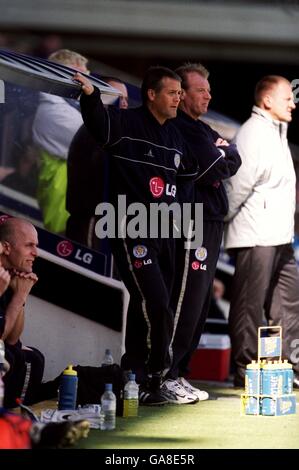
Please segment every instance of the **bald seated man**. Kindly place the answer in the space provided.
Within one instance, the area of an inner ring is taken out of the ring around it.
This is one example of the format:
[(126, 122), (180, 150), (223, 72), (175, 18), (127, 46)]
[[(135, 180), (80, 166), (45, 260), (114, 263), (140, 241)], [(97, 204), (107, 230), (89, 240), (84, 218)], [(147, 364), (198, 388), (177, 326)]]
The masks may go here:
[(38, 254), (38, 238), (37, 231), (31, 223), (23, 219), (17, 218), (7, 218), (0, 225), (0, 242), (2, 249), (0, 256), (0, 262), (2, 269), (6, 272), (10, 279), (9, 285), (0, 298), (0, 338), (4, 341), (6, 358), (10, 366), (10, 371), (4, 376), (5, 390), (4, 407), (10, 407), (15, 406), (15, 399), (21, 397), (25, 404), (33, 404), (42, 379), (44, 368), (44, 357), (36, 348), (23, 346), (21, 342), (21, 336), (24, 329), (25, 315), (25, 306), (29, 293), (38, 279), (33, 270), (33, 264)]

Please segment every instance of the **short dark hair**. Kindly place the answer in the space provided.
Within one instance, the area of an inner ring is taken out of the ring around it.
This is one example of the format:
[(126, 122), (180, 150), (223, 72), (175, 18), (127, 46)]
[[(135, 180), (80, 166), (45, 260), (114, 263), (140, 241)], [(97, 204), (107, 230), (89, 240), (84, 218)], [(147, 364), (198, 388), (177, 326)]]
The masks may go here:
[(188, 74), (193, 72), (197, 73), (203, 77), (204, 79), (208, 79), (209, 75), (209, 71), (200, 63), (195, 63), (187, 62), (182, 65), (182, 66), (178, 67), (175, 71), (181, 78), (181, 84), (183, 89), (186, 90), (188, 89)]
[(254, 95), (254, 102), (258, 107), (261, 103), (263, 96), (270, 90), (274, 88), (281, 82), (284, 81), (284, 82), (288, 82), (289, 81), (285, 78), (281, 76), (277, 75), (270, 75), (263, 77), (256, 85)]
[(160, 66), (151, 66), (147, 71), (144, 77), (141, 88), (141, 95), (143, 104), (146, 104), (148, 100), (148, 95), (147, 93), (149, 89), (153, 89), (155, 92), (159, 92), (163, 86), (162, 82), (163, 78), (170, 78), (175, 80), (181, 82), (180, 76), (172, 70), (166, 67)]

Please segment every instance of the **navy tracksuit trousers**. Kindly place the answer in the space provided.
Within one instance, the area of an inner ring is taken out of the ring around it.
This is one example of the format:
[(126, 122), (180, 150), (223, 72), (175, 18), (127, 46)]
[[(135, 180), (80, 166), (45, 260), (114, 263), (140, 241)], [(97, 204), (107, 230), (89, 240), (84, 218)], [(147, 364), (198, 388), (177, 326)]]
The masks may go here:
[(110, 239), (111, 246), (120, 275), (130, 294), (130, 298), (127, 315), (125, 353), (121, 361), (122, 369), (131, 370), (136, 373), (137, 382), (142, 383), (146, 381), (148, 374), (162, 374), (166, 367), (169, 367), (169, 346), (172, 336), (174, 315), (170, 305), (170, 298), (173, 285), (175, 254), (174, 239)]
[(177, 240), (176, 257), (176, 277), (173, 291), (172, 306), (175, 313), (174, 335), (170, 352), (172, 360), (172, 364), (167, 374), (167, 378), (176, 379), (181, 376), (185, 376), (188, 372), (188, 367), (192, 354), (196, 349), (200, 339), (209, 310), (214, 278), (216, 269), (223, 232), (223, 222), (219, 221), (204, 221), (203, 232), (203, 241), (202, 246), (196, 249), (186, 250), (184, 247), (184, 240)]

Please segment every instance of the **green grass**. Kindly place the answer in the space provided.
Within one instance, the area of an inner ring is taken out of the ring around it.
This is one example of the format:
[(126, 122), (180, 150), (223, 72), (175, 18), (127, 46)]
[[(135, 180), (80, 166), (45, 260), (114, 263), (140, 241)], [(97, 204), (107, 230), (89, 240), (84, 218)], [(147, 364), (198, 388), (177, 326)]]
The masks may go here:
[[(210, 400), (192, 405), (166, 405), (162, 407), (139, 407), (139, 418), (117, 418), (116, 429), (112, 431), (91, 430), (88, 438), (79, 442), (76, 448), (101, 449), (223, 449), (299, 449), (299, 426), (298, 405), (296, 415), (292, 415), (280, 417), (260, 416), (240, 416), (240, 398), (241, 390), (202, 385), (202, 389), (209, 389), (211, 396)], [(299, 395), (297, 391), (297, 403), (299, 399)]]

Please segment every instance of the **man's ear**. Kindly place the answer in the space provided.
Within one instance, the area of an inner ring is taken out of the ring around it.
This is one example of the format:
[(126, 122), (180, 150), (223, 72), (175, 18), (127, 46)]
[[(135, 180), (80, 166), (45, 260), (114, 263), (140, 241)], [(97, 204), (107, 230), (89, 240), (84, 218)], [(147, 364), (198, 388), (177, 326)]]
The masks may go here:
[(272, 108), (273, 101), (273, 97), (269, 94), (267, 94), (263, 97), (263, 101), (265, 109), (268, 110)]
[(186, 94), (184, 89), (182, 88), (181, 90), (180, 99), (182, 102), (185, 98)]
[(156, 95), (155, 90), (152, 89), (148, 89), (147, 91), (148, 99), (150, 102), (154, 101)]

